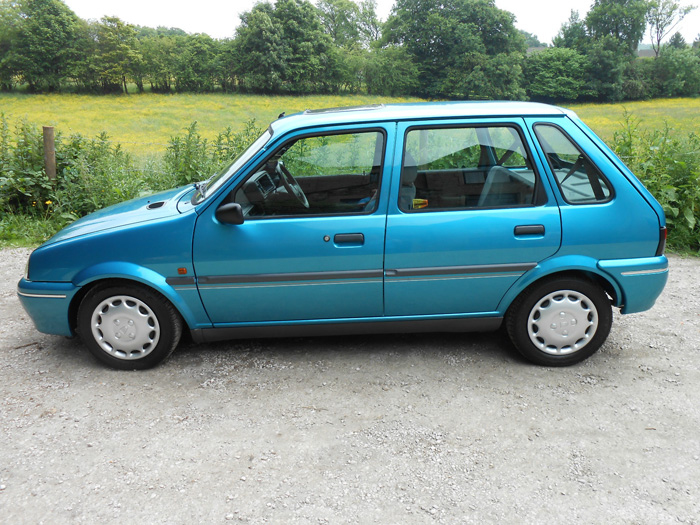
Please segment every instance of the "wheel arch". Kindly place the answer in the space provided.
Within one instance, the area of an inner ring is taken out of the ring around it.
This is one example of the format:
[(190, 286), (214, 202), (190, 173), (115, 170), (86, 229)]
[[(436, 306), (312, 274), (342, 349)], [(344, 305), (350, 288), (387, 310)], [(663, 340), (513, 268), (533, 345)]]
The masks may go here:
[(566, 277), (581, 277), (600, 286), (610, 298), (613, 306), (620, 306), (623, 295), (621, 290), (617, 283), (598, 269), (596, 259), (578, 256), (567, 256), (560, 258), (544, 261), (521, 277), (508, 291), (499, 304), (498, 311), (505, 315), (508, 310), (515, 300), (529, 289), (545, 280)]
[(80, 303), (89, 292), (97, 287), (117, 285), (133, 286), (134, 285), (145, 288), (160, 295), (173, 306), (186, 325), (190, 327), (197, 325), (196, 315), (178, 291), (166, 282), (166, 278), (153, 270), (129, 263), (106, 263), (84, 270), (75, 276), (72, 283), (80, 288), (72, 299), (69, 308), (69, 322), (72, 330), (75, 331)]

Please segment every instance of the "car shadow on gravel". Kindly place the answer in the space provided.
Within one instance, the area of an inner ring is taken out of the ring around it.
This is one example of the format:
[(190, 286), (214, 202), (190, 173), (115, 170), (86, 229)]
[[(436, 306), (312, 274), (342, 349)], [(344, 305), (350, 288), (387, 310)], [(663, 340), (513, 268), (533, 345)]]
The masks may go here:
[(501, 331), (487, 333), (433, 333), (312, 337), (304, 337), (236, 340), (205, 344), (183, 343), (175, 352), (168, 362), (181, 366), (195, 365), (214, 359), (233, 363), (251, 355), (261, 359), (281, 360), (298, 362), (337, 361), (352, 361), (365, 362), (369, 360), (382, 361), (393, 359), (452, 360), (488, 363), (508, 363), (527, 364), (512, 346), (507, 336)]

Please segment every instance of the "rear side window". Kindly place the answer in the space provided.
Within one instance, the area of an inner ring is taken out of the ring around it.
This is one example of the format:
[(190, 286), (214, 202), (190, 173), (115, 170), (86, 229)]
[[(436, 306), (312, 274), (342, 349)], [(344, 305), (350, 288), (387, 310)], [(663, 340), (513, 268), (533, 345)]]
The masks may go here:
[(424, 211), (469, 208), (531, 206), (535, 203), (539, 188), (538, 179), (530, 161), (529, 155), (519, 132), (515, 127), (503, 125), (492, 126), (427, 128), (412, 128), (406, 133), (399, 200), (399, 208), (403, 211), (420, 210)]
[(608, 202), (612, 197), (612, 187), (600, 171), (575, 143), (557, 126), (544, 124), (540, 124), (535, 127), (536, 134), (548, 161), (564, 199), (571, 204), (587, 204)]

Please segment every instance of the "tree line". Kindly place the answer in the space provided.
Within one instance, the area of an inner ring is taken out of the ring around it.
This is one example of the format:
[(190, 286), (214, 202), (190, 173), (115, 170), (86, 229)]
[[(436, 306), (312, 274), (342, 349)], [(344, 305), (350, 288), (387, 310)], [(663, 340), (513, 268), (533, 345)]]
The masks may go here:
[[(594, 100), (603, 102), (700, 94), (700, 38), (689, 45), (677, 32), (666, 45), (661, 43), (693, 8), (681, 6), (676, 0), (596, 0), (584, 17), (574, 10), (550, 46), (543, 46), (534, 35), (516, 29), (514, 14), (496, 7), (494, 0), (398, 0), (385, 23), (377, 18), (375, 0), (318, 0), (315, 5), (306, 0), (261, 1), (241, 16), (232, 38), (215, 39), (205, 34), (189, 34), (177, 28), (150, 28), (130, 25), (115, 17), (85, 21), (60, 0), (0, 0), (0, 90), (26, 89), (31, 92), (75, 91), (97, 93), (127, 92), (129, 84), (139, 90), (163, 93), (216, 91), (275, 94), (363, 93), (391, 96), (407, 95), (444, 99), (530, 99), (550, 101)], [(654, 57), (638, 59), (637, 50), (648, 29)]]

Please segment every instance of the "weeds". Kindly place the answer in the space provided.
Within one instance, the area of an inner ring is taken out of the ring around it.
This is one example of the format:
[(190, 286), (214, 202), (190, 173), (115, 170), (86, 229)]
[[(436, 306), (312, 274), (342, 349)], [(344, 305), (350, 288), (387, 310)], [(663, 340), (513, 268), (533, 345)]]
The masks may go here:
[(171, 137), (165, 156), (160, 161), (148, 160), (137, 166), (131, 155), (102, 132), (93, 140), (76, 133), (65, 137), (58, 132), (56, 136), (56, 178), (53, 182), (46, 176), (43, 166), (43, 140), (40, 128), (21, 120), (12, 128), (7, 118), (0, 113), (0, 244), (36, 244), (46, 240), (67, 224), (96, 210), (143, 195), (160, 191), (205, 179), (220, 169), (229, 159), (243, 151), (262, 131), (251, 119), (240, 132), (233, 132), (229, 127), (210, 142), (199, 134), (196, 122), (186, 128), (184, 134)]
[(183, 136), (178, 135), (171, 138), (164, 159), (165, 168), (169, 172), (177, 175), (177, 181), (179, 185), (187, 184), (206, 179), (221, 168), (226, 162), (239, 154), (262, 133), (262, 129), (257, 127), (254, 120), (249, 120), (242, 131), (234, 133), (230, 127), (218, 134), (216, 140), (211, 143), (200, 135), (196, 121), (186, 128)]
[(661, 204), (666, 215), (669, 232), (669, 246), (682, 251), (700, 251), (700, 137), (693, 132), (685, 137), (675, 135), (673, 130), (667, 123), (661, 130), (640, 130), (640, 121), (625, 111), (622, 129), (615, 133), (612, 147)]

